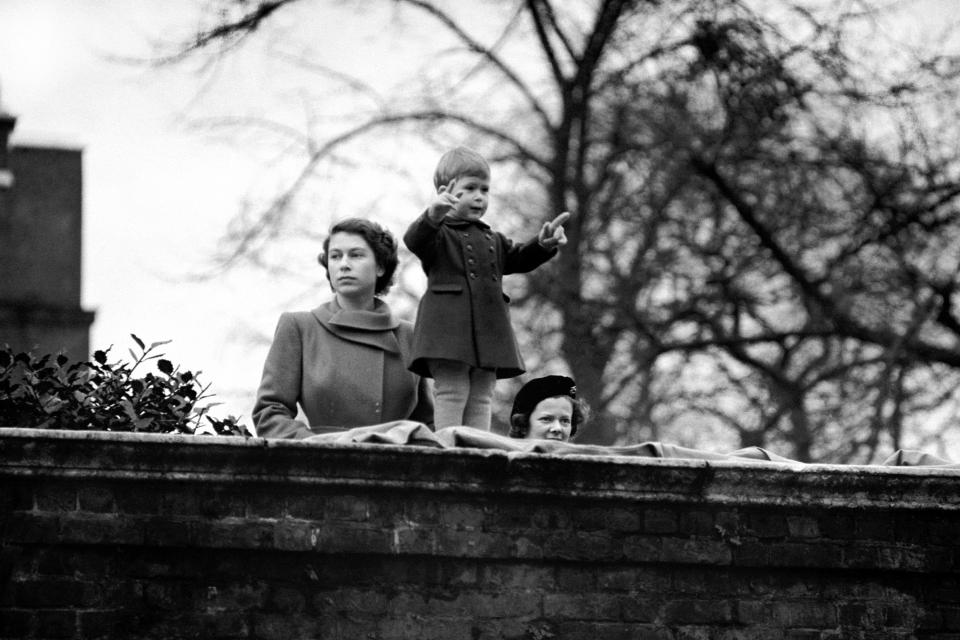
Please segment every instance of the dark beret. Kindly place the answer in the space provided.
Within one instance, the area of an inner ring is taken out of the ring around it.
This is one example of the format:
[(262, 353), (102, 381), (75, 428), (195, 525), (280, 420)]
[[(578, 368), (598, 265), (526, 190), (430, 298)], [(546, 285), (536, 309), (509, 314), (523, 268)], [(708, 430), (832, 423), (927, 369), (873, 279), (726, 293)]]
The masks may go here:
[(526, 383), (517, 393), (515, 397), (511, 414), (530, 414), (542, 400), (553, 397), (566, 396), (575, 399), (577, 390), (574, 380), (565, 376), (549, 375), (544, 377), (536, 378)]

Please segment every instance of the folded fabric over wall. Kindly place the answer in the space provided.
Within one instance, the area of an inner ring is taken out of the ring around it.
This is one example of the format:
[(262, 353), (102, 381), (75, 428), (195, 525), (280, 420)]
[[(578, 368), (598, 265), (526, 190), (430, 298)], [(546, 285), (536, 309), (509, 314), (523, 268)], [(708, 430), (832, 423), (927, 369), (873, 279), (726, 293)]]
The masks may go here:
[[(303, 442), (354, 444), (358, 443), (421, 446), (446, 449), (455, 448), (493, 449), (511, 452), (539, 453), (557, 455), (622, 456), (673, 459), (721, 460), (798, 465), (806, 464), (776, 454), (760, 447), (750, 447), (727, 453), (718, 453), (659, 442), (645, 442), (633, 445), (609, 446), (592, 445), (546, 440), (527, 440), (511, 438), (494, 433), (464, 426), (447, 427), (434, 432), (422, 423), (406, 420), (399, 420), (385, 423), (320, 434), (306, 438)], [(960, 464), (915, 450), (898, 450), (884, 461), (881, 465), (949, 468), (960, 468)]]

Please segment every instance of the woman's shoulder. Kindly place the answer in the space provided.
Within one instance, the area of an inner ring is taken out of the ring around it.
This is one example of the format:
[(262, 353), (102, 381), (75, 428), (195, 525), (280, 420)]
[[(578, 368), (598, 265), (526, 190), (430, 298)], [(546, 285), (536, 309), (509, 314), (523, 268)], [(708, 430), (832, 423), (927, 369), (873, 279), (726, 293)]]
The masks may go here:
[(329, 317), (333, 314), (326, 303), (311, 310), (307, 310), (285, 311), (280, 314), (278, 321), (278, 327), (308, 327), (317, 324), (317, 322)]

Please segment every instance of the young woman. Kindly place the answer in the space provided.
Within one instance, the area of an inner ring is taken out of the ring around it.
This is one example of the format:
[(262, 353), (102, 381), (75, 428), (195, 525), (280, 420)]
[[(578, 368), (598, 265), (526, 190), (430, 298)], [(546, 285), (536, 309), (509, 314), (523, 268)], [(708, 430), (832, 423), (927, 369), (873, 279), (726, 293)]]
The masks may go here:
[(555, 440), (563, 442), (569, 441), (588, 418), (589, 410), (585, 401), (577, 398), (575, 382), (570, 377), (552, 375), (530, 380), (516, 394), (511, 413), (511, 428), (509, 434), (510, 438)]
[[(310, 311), (282, 313), (266, 361), (252, 417), (259, 436), (277, 438), (303, 438), (319, 433), (406, 419), (433, 425), (433, 402), (425, 380), (405, 368), (413, 334), (412, 323), (397, 319), (379, 297), (388, 290), (398, 263), (396, 238), (379, 225), (366, 219), (352, 218), (333, 225), (319, 258), (334, 293), (333, 299)], [(298, 404), (308, 423), (296, 420)]]

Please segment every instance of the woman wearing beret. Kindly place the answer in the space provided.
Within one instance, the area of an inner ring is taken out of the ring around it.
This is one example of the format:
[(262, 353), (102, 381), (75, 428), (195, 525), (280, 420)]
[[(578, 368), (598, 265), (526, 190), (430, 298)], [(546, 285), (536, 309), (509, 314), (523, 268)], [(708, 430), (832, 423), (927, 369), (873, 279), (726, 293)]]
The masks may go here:
[[(310, 311), (282, 313), (266, 360), (253, 412), (253, 420), (259, 436), (277, 438), (305, 438), (315, 434), (400, 420), (412, 420), (433, 426), (432, 394), (425, 380), (407, 370), (405, 362), (413, 338), (412, 323), (397, 319), (379, 296), (387, 292), (398, 264), (396, 239), (380, 225), (368, 220), (353, 217), (333, 225), (319, 257), (334, 294), (332, 300)], [(306, 418), (307, 425), (296, 419), (298, 404)]]
[(575, 436), (578, 430), (586, 421), (589, 415), (589, 408), (584, 400), (577, 398), (577, 392), (574, 380), (565, 376), (551, 375), (530, 380), (516, 394), (511, 412), (509, 437), (513, 438), (551, 440), (566, 442)]

